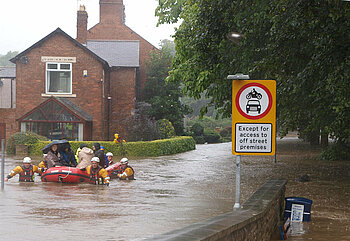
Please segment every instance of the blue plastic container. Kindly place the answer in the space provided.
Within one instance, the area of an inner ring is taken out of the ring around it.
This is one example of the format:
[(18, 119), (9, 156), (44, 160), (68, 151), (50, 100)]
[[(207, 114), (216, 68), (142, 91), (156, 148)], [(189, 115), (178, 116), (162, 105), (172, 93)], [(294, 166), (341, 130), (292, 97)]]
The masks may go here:
[(307, 222), (311, 220), (311, 212), (312, 200), (306, 198), (300, 197), (288, 197), (286, 198), (285, 199), (285, 213), (284, 217), (285, 219), (290, 218), (291, 222)]

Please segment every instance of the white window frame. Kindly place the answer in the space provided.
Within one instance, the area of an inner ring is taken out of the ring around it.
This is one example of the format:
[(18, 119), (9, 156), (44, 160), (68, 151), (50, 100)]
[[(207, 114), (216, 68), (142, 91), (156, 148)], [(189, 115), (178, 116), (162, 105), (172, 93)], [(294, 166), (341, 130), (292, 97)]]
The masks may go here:
[[(63, 95), (72, 94), (72, 84), (73, 80), (72, 63), (62, 62), (46, 62), (45, 77), (45, 90), (46, 94), (57, 95)], [(48, 77), (49, 72), (52, 72), (50, 71), (70, 72), (70, 92), (49, 92)], [(57, 64), (58, 69), (48, 69), (48, 65), (51, 64)], [(61, 69), (61, 64), (67, 64), (71, 67), (70, 68), (69, 70), (65, 69)]]

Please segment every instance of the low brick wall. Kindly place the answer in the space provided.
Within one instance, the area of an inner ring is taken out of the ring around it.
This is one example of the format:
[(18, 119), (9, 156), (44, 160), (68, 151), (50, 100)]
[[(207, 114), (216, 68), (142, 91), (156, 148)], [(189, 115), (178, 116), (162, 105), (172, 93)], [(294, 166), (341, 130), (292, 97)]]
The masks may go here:
[(270, 240), (271, 236), (277, 230), (277, 226), (282, 218), (284, 208), (285, 188), (287, 181), (285, 180), (269, 180), (264, 184), (238, 209), (231, 212), (220, 215), (201, 222), (196, 223), (181, 229), (175, 230), (146, 240), (161, 240), (174, 241), (199, 240), (212, 241), (217, 240), (221, 241), (228, 240), (233, 240), (237, 241), (244, 240), (255, 240), (257, 241)]

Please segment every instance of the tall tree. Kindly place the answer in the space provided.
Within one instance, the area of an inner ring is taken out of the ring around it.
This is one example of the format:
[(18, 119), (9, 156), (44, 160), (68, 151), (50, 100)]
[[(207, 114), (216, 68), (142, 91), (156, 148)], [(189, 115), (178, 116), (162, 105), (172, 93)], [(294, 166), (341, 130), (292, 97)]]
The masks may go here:
[[(239, 72), (248, 73), (254, 79), (277, 79), (277, 105), (279, 126), (284, 130), (297, 129), (306, 136), (318, 136), (319, 132), (330, 134), (335, 138), (337, 144), (350, 148), (350, 117), (349, 113), (350, 103), (349, 83), (350, 13), (350, 3), (336, 0), (313, 0), (309, 1), (297, 0), (270, 0), (266, 1), (244, 0), (190, 0), (183, 2), (177, 2), (176, 11), (167, 10), (161, 14), (170, 18), (177, 16), (184, 20), (175, 34), (176, 54), (168, 80), (175, 81), (184, 80), (184, 91), (195, 98), (200, 98), (200, 94), (205, 90), (207, 97), (210, 97), (217, 110), (225, 116), (231, 116), (231, 83), (226, 80), (226, 75)], [(239, 32), (245, 36), (238, 46), (228, 40), (227, 35), (231, 32)], [(168, 0), (164, 2), (170, 3), (175, 1)]]
[(171, 65), (172, 60), (175, 53), (174, 41), (164, 40), (161, 43), (161, 49), (157, 52), (152, 52), (150, 61), (148, 64), (147, 70), (148, 80), (145, 85), (142, 96), (144, 101), (151, 104), (152, 106), (148, 114), (157, 120), (164, 119), (168, 119), (173, 125), (177, 135), (183, 134), (184, 126), (183, 120), (185, 115), (189, 113), (189, 108), (180, 102), (180, 98), (182, 94), (180, 87), (180, 82), (165, 83), (165, 79), (167, 78)]
[(182, 7), (183, 7), (186, 0), (158, 0), (158, 5), (155, 11), (155, 15), (159, 17), (158, 20), (158, 24), (171, 23), (176, 23), (179, 19), (180, 15), (182, 11)]
[(0, 56), (0, 66), (14, 66), (14, 64), (9, 61), (11, 58), (15, 57), (18, 53), (18, 51), (14, 51), (14, 52), (9, 51), (6, 55)]

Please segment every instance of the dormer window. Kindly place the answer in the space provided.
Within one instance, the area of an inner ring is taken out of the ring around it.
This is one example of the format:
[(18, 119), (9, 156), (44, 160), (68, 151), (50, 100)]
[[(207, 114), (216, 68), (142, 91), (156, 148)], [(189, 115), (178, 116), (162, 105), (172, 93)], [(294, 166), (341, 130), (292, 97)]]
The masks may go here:
[(46, 65), (46, 94), (72, 94), (72, 64), (70, 63), (53, 63), (47, 62)]

